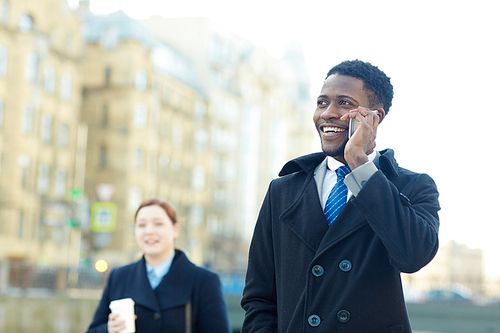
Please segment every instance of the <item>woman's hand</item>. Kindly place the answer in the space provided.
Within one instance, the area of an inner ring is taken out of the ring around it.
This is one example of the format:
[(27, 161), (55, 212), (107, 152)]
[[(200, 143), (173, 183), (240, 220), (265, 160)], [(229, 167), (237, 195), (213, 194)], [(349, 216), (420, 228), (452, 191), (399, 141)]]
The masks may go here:
[(119, 317), (119, 314), (114, 313), (110, 313), (108, 317), (108, 322), (107, 327), (108, 333), (118, 333), (126, 328), (125, 320), (121, 320)]

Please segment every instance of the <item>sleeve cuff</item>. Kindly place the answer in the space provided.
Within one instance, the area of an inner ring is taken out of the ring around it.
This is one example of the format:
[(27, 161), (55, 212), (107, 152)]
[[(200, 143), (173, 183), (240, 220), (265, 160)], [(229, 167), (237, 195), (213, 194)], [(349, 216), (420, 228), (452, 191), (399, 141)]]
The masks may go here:
[(371, 176), (377, 172), (378, 170), (373, 162), (368, 162), (355, 169), (348, 175), (346, 177), (344, 181), (347, 186), (354, 196), (358, 195), (362, 188)]

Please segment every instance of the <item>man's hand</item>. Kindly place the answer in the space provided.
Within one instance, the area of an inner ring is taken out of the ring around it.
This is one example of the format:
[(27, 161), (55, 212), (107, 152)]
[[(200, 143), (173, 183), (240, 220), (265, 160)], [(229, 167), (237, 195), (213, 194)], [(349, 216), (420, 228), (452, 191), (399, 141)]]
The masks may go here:
[(373, 110), (363, 107), (358, 107), (358, 108), (351, 110), (340, 118), (340, 120), (348, 121), (349, 118), (357, 119), (358, 123), (357, 129), (348, 141), (345, 147), (344, 157), (352, 171), (368, 161), (368, 155), (372, 153), (376, 145), (375, 140), (378, 126), (385, 116), (385, 111), (381, 108)]

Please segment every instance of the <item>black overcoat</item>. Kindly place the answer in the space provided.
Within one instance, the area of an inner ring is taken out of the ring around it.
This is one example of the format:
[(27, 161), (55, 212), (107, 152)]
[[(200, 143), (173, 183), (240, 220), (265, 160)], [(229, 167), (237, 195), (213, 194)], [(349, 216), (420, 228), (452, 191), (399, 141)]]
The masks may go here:
[(155, 290), (152, 289), (148, 281), (144, 257), (138, 262), (115, 269), (111, 272), (101, 300), (88, 331), (90, 333), (106, 333), (108, 317), (110, 312), (109, 303), (114, 300), (131, 297), (135, 302), (136, 328), (137, 333), (167, 332), (172, 333), (186, 333), (186, 306), (191, 300), (191, 329), (193, 333), (200, 332), (210, 333), (217, 332), (225, 333), (230, 332), (226, 305), (224, 301), (220, 282), (217, 275), (190, 262), (182, 251), (177, 250), (170, 270)]
[(378, 162), (379, 171), (370, 177), (356, 197), (351, 197), (332, 226), (328, 227), (322, 209), (314, 176), (314, 169), (326, 158), (321, 152), (298, 158), (286, 164), (280, 173), (281, 177), (272, 181), (265, 198), (256, 224), (249, 254), (248, 268), (242, 302), (246, 314), (242, 332), (259, 332), (390, 333), (411, 332), (402, 290), (400, 272), (411, 273), (417, 271), (431, 261), (438, 249), (438, 193), (435, 183), (428, 175), (415, 173), (397, 166), (392, 149), (381, 152)]

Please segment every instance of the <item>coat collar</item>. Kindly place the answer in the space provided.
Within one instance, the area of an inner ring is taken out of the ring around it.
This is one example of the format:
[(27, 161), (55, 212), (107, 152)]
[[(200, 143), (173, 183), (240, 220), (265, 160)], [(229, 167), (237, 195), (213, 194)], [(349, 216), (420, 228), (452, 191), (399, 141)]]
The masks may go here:
[[(319, 152), (301, 156), (286, 163), (278, 175), (283, 176), (296, 172), (301, 171), (308, 173), (316, 168), (326, 157), (325, 153)], [(379, 152), (379, 155), (374, 162), (379, 169), (390, 179), (392, 179), (398, 176), (398, 164), (394, 157), (394, 151), (391, 149), (386, 149)]]
[(326, 155), (322, 153), (315, 153), (299, 157), (288, 162), (284, 166), (280, 172), (278, 176), (283, 176), (289, 174), (300, 171), (304, 171), (307, 173), (315, 169), (318, 164), (325, 159)]
[(196, 266), (190, 262), (184, 253), (180, 250), (176, 250), (170, 271), (165, 276), (154, 292), (151, 288), (147, 276), (145, 261), (144, 257), (134, 265), (136, 265), (134, 270), (135, 278), (132, 280), (136, 283), (131, 286), (131, 293), (132, 297), (136, 303), (148, 308), (158, 311), (178, 306), (183, 306), (188, 303), (191, 296), (192, 285), (195, 277)]

